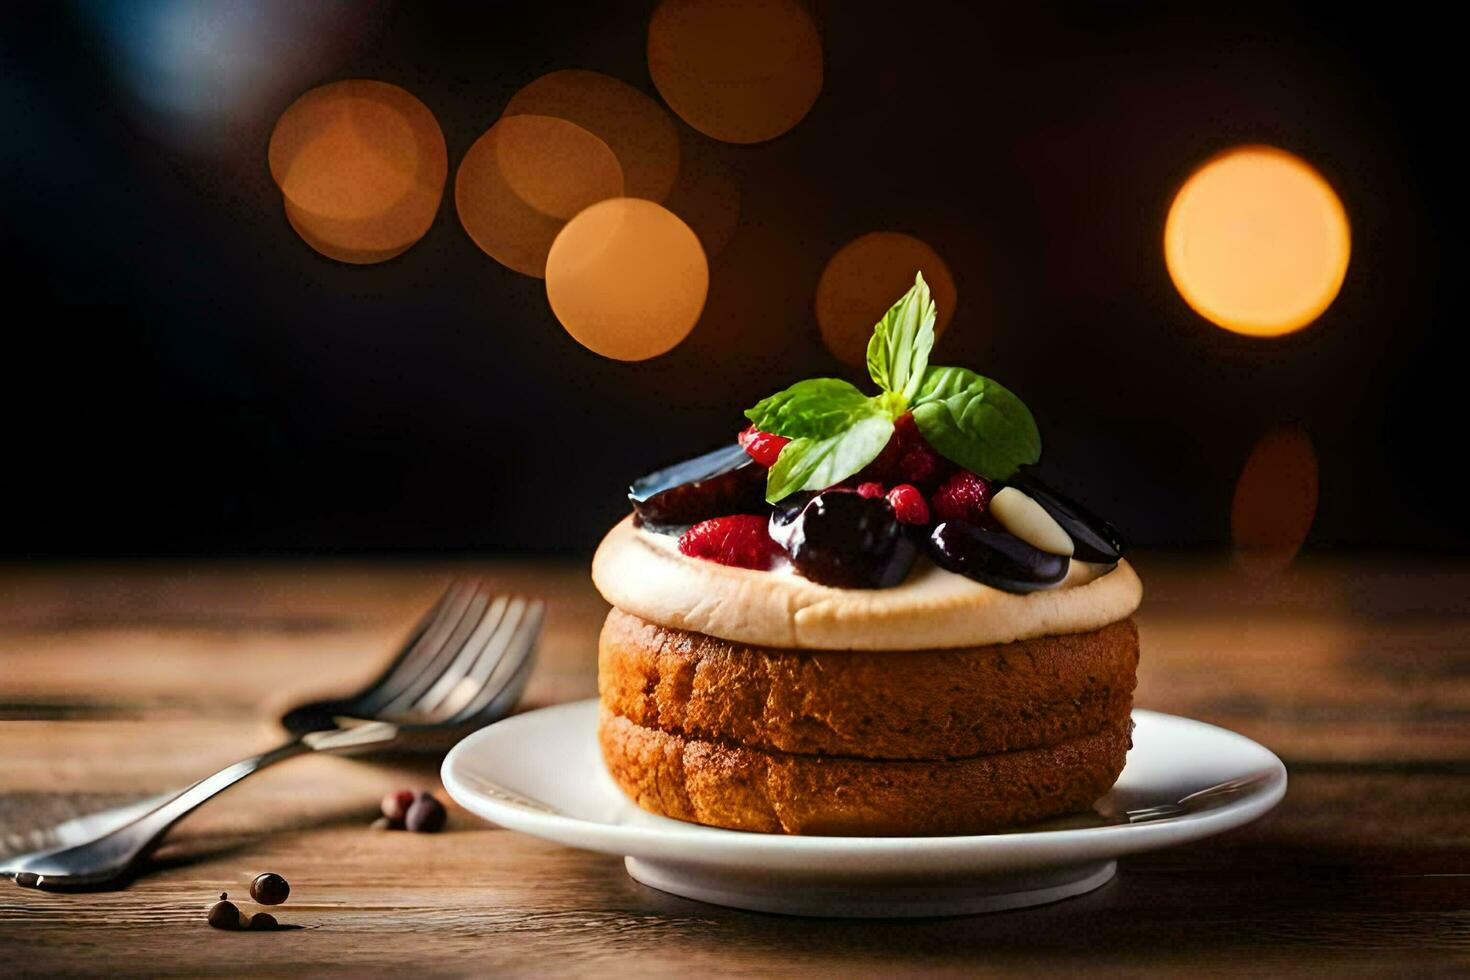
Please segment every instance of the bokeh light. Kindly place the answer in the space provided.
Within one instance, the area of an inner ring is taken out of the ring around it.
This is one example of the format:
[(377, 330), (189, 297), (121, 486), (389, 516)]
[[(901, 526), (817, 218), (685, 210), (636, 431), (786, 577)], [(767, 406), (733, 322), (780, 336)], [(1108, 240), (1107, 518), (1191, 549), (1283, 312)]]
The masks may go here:
[(1255, 445), (1238, 478), (1232, 506), (1231, 523), (1237, 565), (1252, 575), (1267, 576), (1285, 569), (1300, 550), (1312, 525), (1318, 501), (1318, 463), (1310, 437), (1298, 426), (1283, 426), (1271, 430)]
[[(427, 232), (437, 213), (447, 175), (447, 154), (443, 134), (432, 113), (415, 96), (389, 83), (356, 79), (332, 83), (310, 90), (290, 105), (277, 122), (268, 149), (269, 168), (284, 197), (292, 225), (313, 248), (336, 259), (342, 254), (394, 256), (408, 248)], [(383, 261), (359, 258), (342, 261)]]
[(680, 135), (680, 166), (678, 180), (664, 204), (688, 224), (698, 237), (708, 257), (713, 258), (721, 252), (735, 234), (741, 213), (741, 195), (739, 183), (733, 170), (720, 155), (720, 148), (698, 134), (684, 128)]
[(913, 285), (915, 271), (924, 273), (937, 307), (936, 336), (941, 335), (952, 318), (957, 301), (956, 284), (945, 262), (928, 244), (910, 235), (894, 232), (873, 232), (851, 241), (831, 257), (821, 275), (816, 290), (815, 311), (822, 338), (831, 353), (845, 363), (860, 367), (865, 364), (867, 345), (874, 327), (891, 305)]
[[(283, 199), (286, 216), (291, 227), (312, 249), (327, 257), (344, 263), (362, 265), (379, 263), (393, 258), (407, 250), (414, 242), (410, 242), (399, 247), (384, 249), (356, 248), (338, 243), (352, 238), (350, 222), (331, 223), (304, 214), (287, 199)], [(321, 238), (315, 229), (325, 225), (337, 225), (329, 231), (335, 238)]]
[(1345, 276), (1350, 254), (1350, 229), (1342, 203), (1327, 181), (1306, 162), (1287, 152), (1265, 145), (1233, 149), (1207, 162), (1186, 181), (1172, 203), (1165, 228), (1164, 245), (1167, 268), (1181, 296), (1199, 315), (1228, 330), (1253, 336), (1275, 336), (1301, 329), (1317, 318), (1337, 296)]
[(623, 173), (616, 157), (607, 144), (584, 129), (563, 119), (523, 114), (509, 119), (495, 144), (497, 165), (514, 193), (532, 207), (553, 217), (569, 219), (591, 204), (623, 194)]
[(791, 129), (808, 113), (820, 93), (823, 80), (823, 51), (820, 36), (808, 12), (797, 0), (663, 0), (650, 21), (647, 42), (648, 67), (655, 85), (672, 110), (692, 127), (716, 139), (736, 143), (757, 143), (775, 138)]
[(609, 358), (628, 361), (643, 360), (669, 351), (687, 336), (700, 317), (708, 290), (709, 273), (706, 257), (695, 233), (673, 213), (655, 202), (627, 197), (602, 201), (581, 212), (567, 224), (553, 243), (546, 265), (546, 291), (552, 310), (570, 335), (587, 348)]
[(538, 278), (545, 276), (547, 255), (567, 219), (596, 201), (623, 194), (623, 175), (613, 151), (599, 137), (564, 119), (532, 115), (503, 116), (472, 145), (461, 162), (455, 180), (455, 203), (461, 223), (474, 242), (492, 258), (515, 271)]
[(195, 0), (129, 0), (66, 4), (70, 14), (96, 31), (112, 71), (129, 97), (123, 105), (152, 136), (193, 153), (232, 154), (248, 137), (251, 150), (284, 98), (338, 65), (367, 37), (376, 31), (388, 6), (385, 0), (315, 0), (311, 3), (258, 2), (201, 4)]
[(504, 108), (502, 119), (525, 114), (564, 119), (595, 135), (611, 149), (621, 167), (627, 195), (662, 201), (667, 197), (677, 178), (679, 167), (679, 140), (674, 122), (652, 98), (614, 77), (586, 70), (561, 70), (544, 75), (519, 90)]

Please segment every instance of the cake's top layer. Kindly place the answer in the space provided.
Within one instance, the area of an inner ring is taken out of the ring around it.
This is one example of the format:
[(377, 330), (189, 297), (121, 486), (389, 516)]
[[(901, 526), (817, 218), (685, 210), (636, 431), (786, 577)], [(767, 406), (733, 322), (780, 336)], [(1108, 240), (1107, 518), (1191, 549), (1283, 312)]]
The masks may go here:
[(597, 588), (610, 603), (651, 622), (755, 645), (803, 649), (914, 650), (973, 646), (1096, 629), (1131, 616), (1141, 601), (1142, 584), (1126, 560), (1111, 569), (1073, 559), (1065, 580), (1056, 588), (1024, 594), (1006, 592), (928, 564), (917, 567), (902, 585), (885, 590), (831, 588), (786, 571), (761, 571), (718, 564), (681, 554), (673, 538), (636, 529), (630, 516), (607, 534), (593, 559), (592, 575)]

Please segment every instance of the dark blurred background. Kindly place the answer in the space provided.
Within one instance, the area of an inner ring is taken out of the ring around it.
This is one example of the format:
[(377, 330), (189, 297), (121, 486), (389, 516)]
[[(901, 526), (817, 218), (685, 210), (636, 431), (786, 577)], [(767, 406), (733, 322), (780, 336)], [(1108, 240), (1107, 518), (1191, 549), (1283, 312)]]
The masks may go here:
[[(1455, 154), (1444, 135), (1457, 125), (1458, 38), (1405, 7), (1060, 5), (823, 2), (812, 9), (825, 45), (825, 88), (809, 115), (789, 133), (759, 146), (711, 145), (740, 178), (741, 220), (732, 242), (712, 263), (707, 309), (691, 336), (670, 354), (642, 363), (609, 362), (574, 343), (548, 310), (542, 282), (500, 267), (469, 241), (447, 193), (432, 231), (402, 256), (377, 266), (343, 266), (312, 252), (288, 226), (265, 160), (271, 124), (302, 90), (333, 78), (366, 77), (402, 84), (432, 108), (446, 136), (451, 169), (519, 87), (557, 67), (606, 71), (655, 96), (643, 50), (651, 4), (306, 4), (294, 15), (329, 23), (303, 46), (246, 3), (226, 5), (237, 22), (202, 48), (165, 15), (180, 3), (8, 3), (0, 84), (6, 290), (0, 552), (10, 556), (109, 556), (363, 551), (586, 552), (622, 512), (627, 479), (730, 438), (753, 401), (806, 375), (855, 376), (825, 352), (813, 315), (814, 286), (828, 257), (857, 234), (888, 229), (921, 237), (948, 261), (960, 298), (935, 362), (971, 365), (1020, 393), (1038, 417), (1046, 447), (1042, 470), (1105, 513), (1142, 545), (1216, 548), (1228, 542), (1234, 482), (1253, 444), (1274, 425), (1298, 423), (1316, 445), (1322, 490), (1307, 548), (1463, 549), (1470, 544), (1455, 463), (1462, 444), (1461, 329), (1447, 308)], [(1321, 169), (1343, 199), (1354, 231), (1351, 265), (1338, 300), (1307, 330), (1273, 340), (1236, 336), (1201, 320), (1173, 290), (1159, 244), (1168, 203), (1185, 175), (1218, 150), (1258, 141), (1291, 150)]]

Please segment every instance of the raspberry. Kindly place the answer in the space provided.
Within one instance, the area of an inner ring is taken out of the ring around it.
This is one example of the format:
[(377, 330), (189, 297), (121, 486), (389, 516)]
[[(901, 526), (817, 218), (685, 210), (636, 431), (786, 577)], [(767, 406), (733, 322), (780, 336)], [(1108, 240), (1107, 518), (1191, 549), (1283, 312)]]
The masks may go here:
[(993, 489), (986, 481), (974, 473), (964, 470), (958, 470), (943, 483), (932, 497), (933, 511), (939, 520), (960, 520), (979, 525), (986, 516)]
[(895, 432), (894, 436), (905, 449), (927, 445), (915, 422), (912, 413), (906, 413), (895, 420)]
[(906, 414), (895, 421), (893, 434), (878, 455), (857, 474), (857, 480), (865, 482), (893, 483), (899, 476), (900, 463), (905, 453), (910, 447), (914, 438), (918, 437), (917, 428), (913, 425), (911, 414)]
[(862, 482), (876, 482), (885, 483), (890, 482), (897, 475), (898, 465), (904, 451), (896, 432), (877, 456), (856, 474), (856, 479)]
[(937, 475), (939, 470), (939, 461), (937, 455), (926, 446), (915, 446), (907, 451), (899, 462), (899, 473), (907, 483), (918, 484), (927, 483)]
[(858, 485), (856, 489), (857, 494), (864, 498), (873, 498), (885, 496), (885, 492), (883, 484), (876, 482), (865, 482)]
[(921, 484), (934, 480), (942, 471), (942, 461), (927, 444), (919, 430), (911, 413), (906, 413), (895, 420), (893, 435), (878, 456), (858, 474), (859, 481), (876, 481), (888, 484), (902, 482)]
[(731, 566), (763, 570), (770, 568), (781, 549), (769, 536), (767, 516), (742, 514), (711, 519), (693, 525), (679, 538), (678, 547), (682, 554)]
[(781, 451), (790, 440), (789, 438), (767, 433), (750, 426), (737, 436), (737, 440), (743, 449), (762, 466), (769, 468), (774, 465)]
[(923, 495), (916, 487), (910, 484), (900, 484), (888, 492), (887, 499), (894, 511), (896, 517), (902, 524), (923, 525), (928, 523), (930, 518), (930, 508)]

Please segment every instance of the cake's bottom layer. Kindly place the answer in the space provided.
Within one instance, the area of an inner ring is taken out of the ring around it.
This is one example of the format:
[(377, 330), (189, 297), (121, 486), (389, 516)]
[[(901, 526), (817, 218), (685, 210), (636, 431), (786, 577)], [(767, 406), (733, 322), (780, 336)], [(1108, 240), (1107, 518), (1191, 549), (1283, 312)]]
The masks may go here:
[(1095, 733), (1048, 747), (944, 761), (882, 760), (793, 755), (701, 740), (635, 724), (603, 707), (598, 733), (606, 766), (621, 789), (643, 809), (672, 818), (737, 830), (813, 835), (902, 836), (977, 834), (1084, 810), (1107, 792), (1122, 771), (1130, 743), (1131, 721), (1109, 724)]

